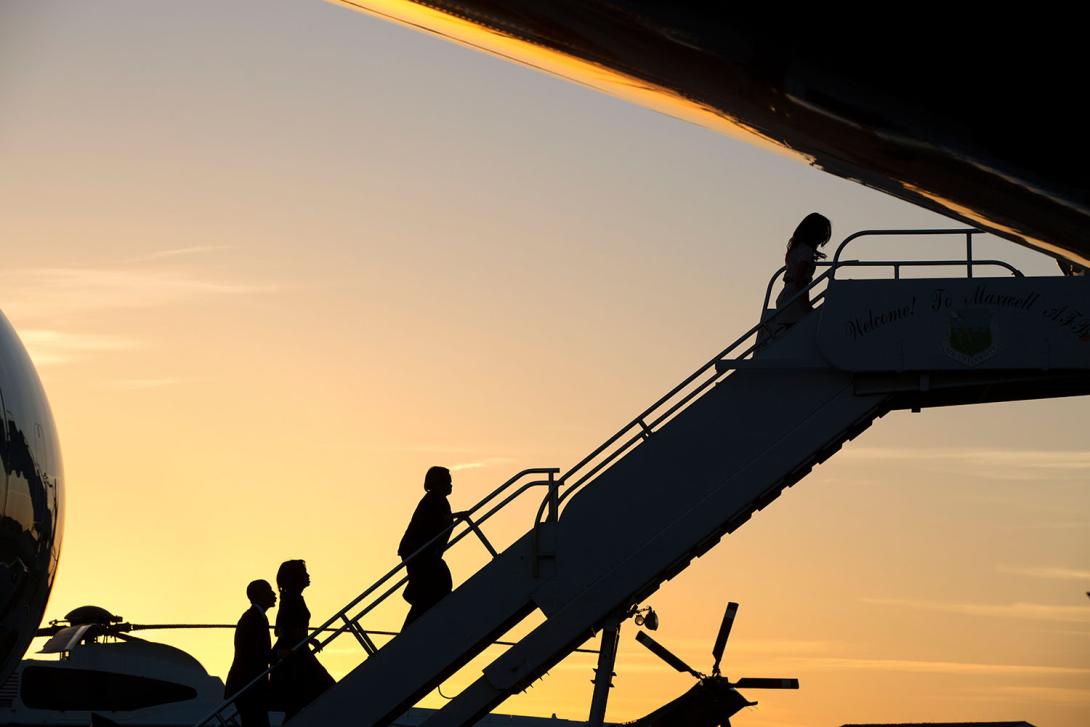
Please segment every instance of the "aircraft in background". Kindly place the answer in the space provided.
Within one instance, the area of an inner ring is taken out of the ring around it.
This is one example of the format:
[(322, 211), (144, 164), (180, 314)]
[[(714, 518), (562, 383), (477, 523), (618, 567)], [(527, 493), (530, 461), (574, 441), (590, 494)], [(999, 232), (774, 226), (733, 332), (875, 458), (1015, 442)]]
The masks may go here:
[[(188, 727), (222, 701), (224, 681), (209, 674), (197, 659), (180, 648), (132, 636), (133, 632), (154, 630), (233, 629), (233, 624), (133, 624), (99, 606), (82, 606), (36, 631), (36, 637), (47, 639), (39, 653), (58, 657), (54, 659), (25, 658), (0, 687), (0, 724), (37, 727), (139, 725), (150, 727)], [(798, 689), (797, 679), (741, 679), (733, 683), (721, 676), (719, 668), (739, 604), (730, 603), (712, 650), (715, 660), (711, 676), (697, 672), (641, 631), (636, 638), (677, 670), (692, 674), (699, 681), (692, 689), (646, 716), (628, 724), (638, 727), (712, 727), (729, 724), (729, 718), (745, 707), (757, 705), (744, 698), (736, 689)], [(516, 727), (582, 725), (586, 723), (510, 715), (494, 715), (479, 724), (486, 727), (491, 723)], [(398, 727), (408, 727), (425, 722), (435, 710), (414, 708), (393, 724)], [(656, 630), (658, 622), (653, 612), (647, 622), (633, 609), (636, 623)], [(271, 724), (282, 724), (283, 713), (272, 712)], [(373, 635), (392, 636), (397, 632), (369, 632)]]
[(673, 727), (679, 725), (690, 727), (730, 727), (730, 718), (746, 707), (754, 706), (758, 703), (749, 701), (737, 690), (742, 689), (799, 689), (799, 681), (793, 678), (741, 678), (734, 682), (720, 675), (720, 665), (739, 605), (731, 601), (727, 607), (711, 652), (715, 659), (710, 676), (695, 670), (643, 631), (637, 633), (636, 639), (677, 671), (691, 674), (698, 682), (681, 696), (651, 713), (631, 723), (635, 727)]
[(63, 528), (64, 481), (59, 444), (51, 411), (43, 388), (30, 359), (6, 317), (0, 312), (0, 449), (0, 578), (0, 684), (7, 678), (28, 647), (43, 616), (59, 560)]
[(24, 659), (0, 687), (0, 723), (7, 725), (73, 726), (131, 724), (160, 727), (190, 725), (223, 696), (224, 682), (208, 673), (195, 657), (173, 646), (137, 638), (131, 632), (157, 628), (189, 628), (185, 625), (134, 625), (98, 606), (83, 606), (68, 613), (64, 619), (38, 629), (35, 635), (48, 638), (39, 653), (58, 657), (54, 659)]

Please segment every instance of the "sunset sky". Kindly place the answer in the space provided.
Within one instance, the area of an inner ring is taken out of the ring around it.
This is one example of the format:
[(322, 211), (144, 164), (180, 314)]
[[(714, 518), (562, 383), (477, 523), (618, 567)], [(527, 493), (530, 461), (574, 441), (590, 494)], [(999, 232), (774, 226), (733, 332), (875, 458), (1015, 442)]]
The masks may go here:
[[(571, 465), (756, 321), (768, 277), (782, 263), (785, 240), (801, 216), (817, 209), (833, 219), (835, 239), (862, 228), (959, 225), (774, 152), (487, 55), (318, 0), (205, 2), (5, 0), (0, 11), (0, 302), (34, 358), (57, 418), (68, 484), (64, 551), (46, 620), (91, 603), (138, 622), (234, 622), (246, 607), (244, 586), (290, 558), (306, 558), (314, 583), (305, 596), (319, 622), (396, 563), (396, 546), (430, 464), (453, 468), (455, 509), (468, 506), (520, 468)], [(737, 716), (734, 727), (833, 726), (851, 722), (1027, 720), (1041, 727), (1084, 727), (1090, 720), (1090, 454), (1086, 429), (1090, 400), (1073, 399), (891, 414), (650, 598), (663, 623), (655, 637), (697, 668), (710, 669), (712, 642), (727, 600), (742, 603), (723, 668), (728, 676), (798, 676), (799, 692), (748, 693), (762, 704)], [(691, 684), (636, 644), (632, 622), (624, 624), (609, 720), (635, 719)], [(594, 657), (574, 654), (529, 691), (505, 702), (503, 712), (586, 719)], [(222, 677), (232, 658), (230, 631), (163, 634)], [(1053, 261), (993, 239), (981, 254), (1008, 257), (1029, 274), (1055, 274)], [(457, 582), (485, 562), (483, 550), (468, 539), (449, 557)], [(526, 509), (499, 518), (488, 535), (505, 544), (530, 527)], [(353, 645), (338, 642), (320, 658), (338, 676), (361, 658)], [(364, 626), (396, 629), (408, 607), (398, 599)], [(452, 696), (479, 675), (480, 660), (445, 683)]]

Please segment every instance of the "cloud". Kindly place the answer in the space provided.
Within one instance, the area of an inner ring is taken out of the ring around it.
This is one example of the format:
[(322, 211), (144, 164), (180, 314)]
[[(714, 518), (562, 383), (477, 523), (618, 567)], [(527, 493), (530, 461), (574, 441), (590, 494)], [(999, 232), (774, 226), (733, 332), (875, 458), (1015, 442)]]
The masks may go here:
[(1073, 636), (1081, 638), (1090, 638), (1090, 631), (1084, 631), (1065, 629), (1051, 629), (1049, 630), (1043, 630), (1042, 633), (1059, 634), (1069, 636)]
[(1069, 580), (1090, 582), (1090, 570), (1084, 570), (1062, 567), (1039, 566), (1035, 567), (1024, 567), (1000, 565), (996, 567), (997, 572), (1017, 575), (1021, 575), (1036, 578), (1054, 580)]
[(449, 467), (451, 472), (456, 472), (471, 469), (478, 469), (497, 465), (508, 464), (515, 460), (508, 457), (489, 457), (472, 461), (454, 464)]
[[(836, 644), (827, 641), (811, 640), (768, 639), (764, 640), (739, 640), (730, 646), (731, 652), (735, 654), (760, 654), (793, 655), (808, 653), (828, 652), (844, 648), (842, 644)], [(707, 647), (707, 642), (701, 646)]]
[(124, 379), (107, 382), (107, 386), (118, 389), (131, 390), (141, 390), (161, 388), (178, 384), (186, 380), (179, 378), (135, 378), (133, 379)]
[(1090, 450), (1030, 450), (975, 448), (913, 448), (889, 447), (885, 448), (855, 447), (844, 450), (844, 461), (910, 461), (924, 466), (933, 465), (946, 471), (954, 470), (961, 474), (997, 479), (1016, 480), (1037, 480), (1043, 477), (1066, 477), (1090, 472)]
[[(731, 654), (789, 655), (843, 652), (849, 648), (850, 644), (818, 640), (774, 639), (744, 639), (732, 635), (729, 648)], [(679, 652), (703, 654), (709, 650), (711, 645), (711, 638), (662, 638), (669, 641), (669, 649)]]
[(91, 353), (128, 350), (139, 348), (139, 344), (134, 339), (111, 335), (70, 333), (56, 330), (30, 329), (21, 331), (19, 335), (31, 358), (36, 366), (46, 366), (62, 364), (77, 360)]
[(209, 252), (231, 249), (231, 246), (210, 246), (204, 245), (162, 250), (150, 253), (130, 259), (126, 261), (131, 263), (152, 261), (194, 255)]
[[(193, 303), (212, 298), (250, 294), (271, 291), (271, 287), (210, 281), (169, 270), (132, 270), (95, 268), (58, 267), (16, 270), (0, 273), (0, 305), (19, 326), (20, 336), (37, 367), (69, 363), (95, 353), (140, 348), (138, 341), (122, 336), (33, 327), (35, 322), (49, 321), (46, 325), (56, 325), (57, 318), (120, 309), (134, 309)], [(186, 254), (199, 248), (187, 248), (182, 250), (162, 251), (161, 255)], [(151, 379), (138, 383), (134, 387), (150, 388)]]
[(1090, 705), (1090, 689), (1065, 687), (1035, 686), (997, 686), (968, 691), (968, 697), (975, 700), (1000, 701), (1015, 701), (1021, 703), (1044, 703), (1068, 705)]
[(385, 451), (391, 451), (436, 454), (461, 455), (472, 455), (480, 452), (485, 448), (478, 445), (424, 443), (422, 444), (385, 444), (380, 447)]
[(94, 268), (40, 268), (12, 271), (0, 275), (0, 305), (14, 318), (31, 319), (62, 314), (85, 313), (90, 310), (144, 308), (191, 302), (214, 297), (231, 296), (271, 291), (271, 287), (208, 281), (175, 271), (163, 270), (133, 270)]
[(1090, 530), (1090, 521), (1085, 520), (1081, 521), (1058, 521), (1031, 523), (1021, 526), (1026, 529), (1064, 530), (1075, 529), (1086, 529)]
[[(781, 669), (817, 654), (844, 651), (848, 644), (814, 640), (768, 639), (732, 640), (728, 647), (729, 659), (745, 658), (751, 669)], [(712, 640), (688, 638), (678, 639), (661, 637), (660, 641), (673, 653), (698, 670), (709, 668), (712, 659), (708, 655)], [(649, 651), (639, 648), (624, 656), (623, 666), (625, 673), (662, 673), (671, 671), (669, 666)], [(568, 660), (556, 666), (553, 670), (570, 671), (585, 669), (585, 664), (578, 660)], [(597, 641), (592, 640), (584, 644), (584, 648), (594, 649), (598, 647)]]
[(949, 603), (879, 598), (862, 598), (862, 602), (867, 604), (964, 615), (1080, 623), (1090, 623), (1090, 608), (1083, 606), (1059, 606), (1029, 603), (995, 604)]
[(1081, 676), (1090, 675), (1090, 669), (1085, 668), (1041, 665), (1029, 665), (911, 660), (858, 658), (846, 657), (821, 657), (798, 660), (799, 667), (820, 670), (857, 670), (958, 675), (1024, 676)]

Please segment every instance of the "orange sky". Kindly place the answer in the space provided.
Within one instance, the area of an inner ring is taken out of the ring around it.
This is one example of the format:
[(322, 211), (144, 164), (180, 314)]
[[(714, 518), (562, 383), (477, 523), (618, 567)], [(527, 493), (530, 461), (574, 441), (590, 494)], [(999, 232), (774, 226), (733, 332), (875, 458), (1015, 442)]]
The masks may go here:
[[(0, 303), (37, 361), (58, 420), (69, 487), (65, 550), (47, 619), (92, 602), (137, 622), (234, 621), (245, 606), (243, 587), (287, 558), (307, 558), (315, 584), (306, 597), (321, 619), (396, 562), (395, 548), (429, 464), (455, 467), (455, 507), (472, 502), (521, 467), (570, 465), (751, 324), (794, 222), (814, 208), (832, 217), (839, 236), (860, 228), (943, 224), (939, 218), (777, 155), (527, 69), (320, 2), (157, 4), (109, 0), (90, 8), (59, 2), (12, 2), (0, 8)], [(890, 415), (651, 598), (664, 623), (656, 637), (700, 669), (709, 667), (711, 641), (728, 598), (743, 604), (724, 664), (728, 676), (799, 676), (799, 693), (769, 693), (734, 723), (759, 727), (874, 721), (1025, 719), (1040, 725), (1082, 726), (1090, 712), (1090, 456), (1084, 432), (1088, 402), (1076, 399)], [(681, 692), (689, 683), (635, 644), (626, 624), (609, 718), (632, 719)], [(575, 655), (503, 711), (586, 718), (593, 657)], [(229, 632), (166, 636), (222, 676), (230, 660)], [(470, 541), (451, 557), (457, 580), (484, 561)], [(529, 514), (512, 513), (488, 533), (502, 543), (526, 528)], [(343, 674), (358, 656), (347, 644), (322, 656), (330, 670)], [(1052, 274), (1054, 265), (1019, 249), (1012, 255), (1029, 273)], [(397, 602), (369, 626), (396, 628), (405, 609)], [(443, 687), (449, 695), (471, 681), (478, 662)]]

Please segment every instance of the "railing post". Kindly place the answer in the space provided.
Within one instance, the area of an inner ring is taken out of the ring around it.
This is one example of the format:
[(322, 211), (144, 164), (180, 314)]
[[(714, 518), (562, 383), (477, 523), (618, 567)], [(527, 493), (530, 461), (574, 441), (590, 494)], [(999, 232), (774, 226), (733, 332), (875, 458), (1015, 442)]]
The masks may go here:
[(548, 521), (554, 523), (558, 522), (559, 498), (559, 482), (556, 478), (554, 472), (549, 472), (548, 477)]
[(464, 518), (468, 526), (474, 533), (482, 543), (493, 558), (498, 557), (498, 553), (487, 538), (485, 536), (471, 516), (465, 514)]
[(557, 470), (550, 470), (548, 474), (547, 486), (548, 491), (544, 505), (546, 509), (544, 520), (540, 520), (542, 513), (540, 508), (533, 529), (533, 545), (532, 574), (535, 579), (541, 577), (541, 561), (547, 559), (556, 559), (556, 542), (560, 500), (559, 489), (564, 480), (556, 477)]
[(357, 640), (369, 657), (378, 651), (377, 647), (367, 634), (357, 622), (349, 618), (346, 612), (342, 612), (341, 618), (345, 625), (344, 630), (348, 630)]
[(967, 271), (967, 278), (973, 278), (973, 232), (966, 232), (966, 249)]

